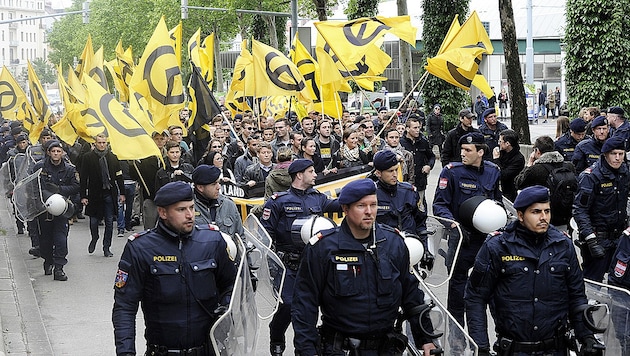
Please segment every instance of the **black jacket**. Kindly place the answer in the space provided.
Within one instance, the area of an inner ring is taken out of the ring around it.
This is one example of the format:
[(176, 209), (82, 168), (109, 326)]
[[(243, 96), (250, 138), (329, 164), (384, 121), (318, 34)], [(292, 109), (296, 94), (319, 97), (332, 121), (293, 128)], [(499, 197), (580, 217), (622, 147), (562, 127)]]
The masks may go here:
[(460, 149), (458, 142), (461, 137), (466, 134), (480, 131), (472, 127), (467, 130), (464, 129), (460, 123), (454, 128), (449, 131), (444, 142), (441, 157), (442, 167), (446, 166), (449, 162), (461, 162)]

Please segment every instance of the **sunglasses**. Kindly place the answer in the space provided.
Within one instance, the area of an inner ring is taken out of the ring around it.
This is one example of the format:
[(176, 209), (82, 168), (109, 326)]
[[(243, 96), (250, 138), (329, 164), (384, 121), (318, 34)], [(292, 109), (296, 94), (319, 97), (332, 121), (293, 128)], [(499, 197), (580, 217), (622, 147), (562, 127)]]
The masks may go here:
[(222, 148), (222, 146), (211, 146), (211, 148)]

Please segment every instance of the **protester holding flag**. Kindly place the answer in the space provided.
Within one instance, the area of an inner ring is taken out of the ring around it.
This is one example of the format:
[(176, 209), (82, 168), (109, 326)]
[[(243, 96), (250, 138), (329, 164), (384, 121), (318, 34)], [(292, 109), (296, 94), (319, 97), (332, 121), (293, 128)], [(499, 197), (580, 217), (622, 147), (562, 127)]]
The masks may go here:
[(194, 168), (191, 164), (183, 162), (181, 159), (181, 147), (179, 143), (175, 141), (169, 141), (165, 147), (167, 152), (166, 155), (165, 167), (159, 169), (156, 173), (155, 192), (163, 186), (170, 182), (179, 181), (192, 182), (192, 173)]

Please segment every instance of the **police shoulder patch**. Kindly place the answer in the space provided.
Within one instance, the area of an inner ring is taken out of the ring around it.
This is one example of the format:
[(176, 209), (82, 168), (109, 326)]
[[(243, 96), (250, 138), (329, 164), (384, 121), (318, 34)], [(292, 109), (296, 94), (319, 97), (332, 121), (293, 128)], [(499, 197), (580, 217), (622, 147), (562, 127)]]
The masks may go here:
[(128, 279), (128, 272), (118, 269), (115, 279), (115, 287), (120, 289), (121, 288), (125, 286)]
[(265, 208), (263, 209), (262, 218), (264, 220), (268, 220), (270, 217), (271, 213), (271, 209), (269, 208)]
[(309, 243), (310, 245), (314, 245), (320, 240), (327, 236), (329, 236), (336, 232), (338, 230), (336, 229), (329, 229), (329, 230), (322, 232), (320, 232), (314, 235), (309, 239)]
[(142, 236), (147, 233), (151, 231), (149, 230), (145, 230), (133, 234), (128, 237), (129, 242), (130, 241), (134, 241), (137, 238)]
[(438, 185), (439, 189), (446, 189), (448, 185), (448, 178), (444, 177), (442, 177), (439, 179), (439, 183)]
[(583, 172), (587, 174), (591, 174), (592, 173), (592, 169), (593, 168), (590, 167), (586, 168)]
[(286, 192), (278, 192), (273, 194), (270, 198), (275, 200), (276, 199), (289, 193), (285, 191)]

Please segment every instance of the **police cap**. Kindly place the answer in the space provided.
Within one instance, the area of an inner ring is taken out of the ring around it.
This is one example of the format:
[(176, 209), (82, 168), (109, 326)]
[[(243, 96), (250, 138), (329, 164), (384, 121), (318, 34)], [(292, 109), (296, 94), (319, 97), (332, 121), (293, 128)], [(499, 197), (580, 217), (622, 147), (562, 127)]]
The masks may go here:
[(625, 150), (625, 146), (626, 144), (625, 140), (622, 136), (618, 135), (609, 138), (605, 141), (602, 147), (602, 153), (607, 153), (613, 150), (619, 149), (620, 150)]
[(388, 108), (384, 106), (380, 106), (382, 107), (379, 107), (378, 112), (387, 111), (388, 111)]
[(478, 132), (474, 132), (463, 135), (459, 140), (458, 143), (459, 145), (466, 144), (483, 144), (485, 143), (483, 134), (482, 134)]
[(19, 135), (22, 131), (22, 127), (20, 126), (16, 127), (13, 127), (11, 130), (11, 135)]
[(582, 133), (586, 131), (586, 125), (587, 125), (586, 121), (581, 118), (575, 118), (570, 122), (569, 127), (572, 132), (578, 133)]
[(485, 110), (482, 115), (483, 118), (486, 118), (488, 115), (495, 114), (495, 109), (493, 108), (489, 108)]
[(170, 182), (163, 186), (156, 192), (154, 200), (155, 204), (159, 207), (166, 207), (172, 204), (182, 201), (192, 201), (194, 197), (192, 188), (189, 184), (181, 181), (176, 181), (174, 182)]
[(211, 184), (217, 181), (220, 177), (221, 171), (218, 167), (209, 165), (202, 164), (198, 166), (193, 170), (192, 175), (192, 179), (194, 183), (198, 185), (202, 185)]
[(15, 120), (16, 121), (11, 121), (9, 125), (12, 129), (16, 127), (21, 127), (22, 125), (23, 124), (19, 121)]
[(338, 198), (338, 202), (341, 204), (349, 205), (362, 199), (364, 196), (376, 194), (376, 186), (373, 180), (365, 178), (353, 181), (345, 185), (341, 191)]
[(10, 128), (6, 126), (2, 126), (1, 128), (0, 126), (0, 133), (2, 133), (10, 131)]
[(474, 117), (474, 114), (468, 109), (464, 109), (459, 112), (459, 116), (460, 118), (465, 117), (470, 118)]
[(40, 134), (39, 139), (41, 139), (43, 137), (48, 136), (52, 136), (51, 131), (49, 129), (45, 128), (44, 128)]
[(594, 128), (601, 126), (607, 126), (608, 124), (607, 118), (604, 116), (597, 116), (591, 123), (591, 127)]
[(625, 112), (621, 107), (617, 106), (613, 106), (613, 107), (608, 108), (607, 113), (615, 114), (620, 116), (623, 117), (625, 116)]
[(22, 133), (23, 134), (18, 135), (16, 139), (15, 140), (16, 144), (17, 143), (24, 141), (29, 139), (28, 138), (26, 134)]
[(46, 142), (45, 145), (46, 151), (50, 151), (51, 149), (55, 147), (62, 148), (60, 141), (54, 139)]
[(525, 209), (531, 205), (535, 203), (541, 203), (549, 201), (549, 190), (547, 187), (540, 185), (535, 185), (526, 188), (521, 191), (516, 198), (514, 202), (513, 207), (517, 210), (521, 211)]
[(398, 164), (397, 156), (393, 151), (389, 150), (383, 150), (378, 152), (374, 155), (373, 162), (375, 169), (381, 171), (386, 170)]
[(303, 159), (297, 159), (293, 161), (290, 165), (288, 169), (288, 173), (291, 175), (301, 172), (305, 171), (307, 168), (314, 165), (314, 163), (312, 160), (301, 158)]

